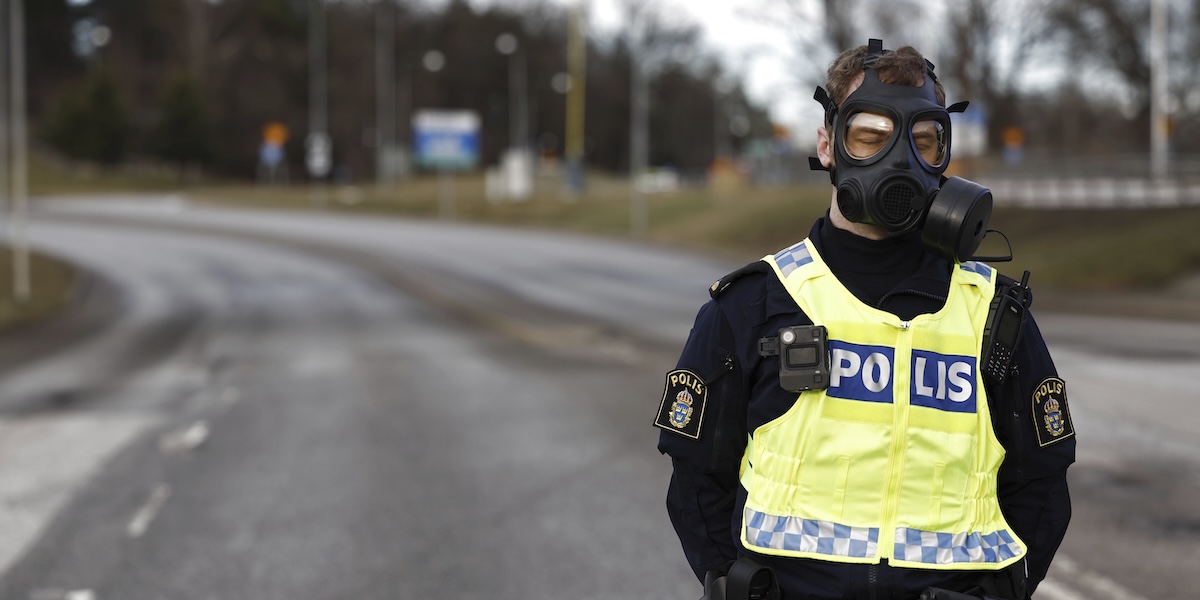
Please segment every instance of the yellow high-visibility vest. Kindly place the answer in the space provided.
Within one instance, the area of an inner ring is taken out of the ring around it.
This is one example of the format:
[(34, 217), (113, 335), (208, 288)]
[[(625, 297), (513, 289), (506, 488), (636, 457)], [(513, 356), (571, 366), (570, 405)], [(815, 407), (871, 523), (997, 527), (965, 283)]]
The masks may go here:
[(996, 272), (985, 264), (970, 262), (954, 265), (947, 301), (940, 311), (905, 320), (862, 303), (836, 279), (808, 240), (765, 258), (804, 313), (827, 329), (830, 358), (829, 388), (801, 393), (787, 413), (753, 431), (742, 462), (741, 481), (749, 493), (742, 516), (741, 541), (747, 549), (764, 554), (853, 563), (877, 563), (884, 559), (894, 566), (934, 569), (999, 570), (1023, 558), (1026, 547), (1002, 516), (997, 497), (997, 474), (1005, 453), (993, 431), (979, 363), (984, 328), (995, 287)]

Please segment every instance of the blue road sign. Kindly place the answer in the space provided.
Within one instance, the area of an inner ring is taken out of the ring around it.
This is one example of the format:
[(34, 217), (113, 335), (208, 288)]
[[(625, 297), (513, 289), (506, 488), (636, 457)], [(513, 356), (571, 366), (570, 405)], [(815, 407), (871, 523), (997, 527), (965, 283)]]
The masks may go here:
[(480, 118), (476, 112), (462, 110), (419, 110), (413, 116), (414, 152), (418, 166), (441, 170), (467, 170), (475, 168), (479, 164), (480, 130)]

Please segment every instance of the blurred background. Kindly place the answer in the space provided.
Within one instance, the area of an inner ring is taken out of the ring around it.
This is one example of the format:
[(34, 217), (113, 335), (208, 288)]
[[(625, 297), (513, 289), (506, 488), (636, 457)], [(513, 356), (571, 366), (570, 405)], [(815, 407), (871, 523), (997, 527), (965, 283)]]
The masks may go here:
[[(566, 0), (510, 2), (310, 2), (306, 0), (200, 0), (157, 2), (126, 0), (50, 0), (26, 3), (27, 106), (34, 146), (49, 160), (108, 168), (177, 169), (193, 175), (254, 179), (267, 124), (283, 125), (283, 161), (297, 179), (303, 178), (304, 140), (318, 125), (331, 140), (337, 181), (362, 182), (411, 174), (412, 114), (423, 108), (469, 109), (481, 117), (480, 163), (493, 166), (508, 147), (525, 147), (546, 158), (565, 157), (572, 71), (585, 100), (583, 142), (589, 167), (622, 174), (630, 169), (630, 118), (638, 115), (636, 87), (649, 93), (647, 166), (675, 169), (687, 181), (702, 180), (717, 159), (742, 160), (812, 147), (812, 117), (819, 114), (810, 94), (836, 51), (879, 36), (891, 47), (914, 43), (934, 61), (953, 98), (970, 99), (978, 111), (967, 122), (982, 129), (956, 145), (959, 157), (1007, 158), (1010, 165), (1086, 159), (1128, 162), (1130, 174), (1151, 169), (1148, 154), (1162, 150), (1151, 125), (1164, 131), (1169, 173), (1195, 173), (1200, 87), (1188, 62), (1200, 49), (1194, 32), (1198, 17), (1192, 3), (1167, 0), (1060, 0), (1037, 2), (811, 2), (791, 0), (715, 4), (724, 10), (660, 2), (639, 3), (610, 0), (572, 7)], [(569, 65), (570, 11), (581, 11), (581, 65)]]
[(1077, 523), (1038, 598), (1187, 598), (1193, 594), (1184, 567), (1200, 561), (1200, 439), (1191, 428), (1200, 392), (1200, 103), (1200, 7), (1190, 0), (745, 0), (0, 0), (0, 598), (656, 598), (700, 595), (662, 508), (670, 464), (655, 452), (651, 412), (711, 281), (803, 237), (831, 202), (828, 175), (808, 168), (822, 114), (812, 94), (837, 52), (877, 36), (890, 48), (913, 44), (935, 63), (950, 102), (971, 101), (955, 119), (951, 172), (991, 188), (996, 204), (990, 235), (980, 253), (1015, 257), (996, 266), (1012, 277), (1030, 269), (1040, 324), (1071, 390), (1081, 458), (1072, 473)]
[[(1064, 0), (1004, 3), (777, 0), (693, 3), (547, 0), (512, 2), (408, 2), (47, 0), (29, 3), (18, 21), (5, 16), (4, 33), (23, 38), (19, 56), (6, 45), (5, 83), (21, 68), (21, 123), (23, 186), (34, 195), (102, 190), (181, 191), (246, 202), (321, 205), (378, 213), (447, 214), (454, 202), (458, 218), (537, 222), (762, 253), (792, 238), (795, 232), (774, 219), (736, 217), (756, 210), (795, 211), (798, 197), (822, 192), (823, 174), (808, 170), (821, 113), (811, 94), (837, 50), (881, 36), (890, 48), (914, 43), (934, 61), (952, 100), (969, 99), (970, 109), (956, 116), (953, 173), (991, 186), (1000, 205), (1054, 209), (1103, 206), (1176, 208), (1195, 205), (1200, 174), (1200, 86), (1190, 60), (1200, 53), (1196, 30), (1200, 12), (1189, 2), (1166, 0)], [(1088, 246), (1070, 249), (1072, 265), (1057, 264), (1052, 253), (1029, 253), (1013, 267), (1039, 266), (1043, 282), (1081, 287), (1160, 286), (1194, 268), (1200, 254), (1192, 236), (1171, 228), (1172, 252), (1119, 267)], [(1102, 231), (1096, 224), (1131, 225), (1130, 213), (1072, 228), (1079, 217), (1039, 212), (1032, 220), (1057, 222), (1070, 241)], [(1023, 244), (1036, 246), (1018, 212), (997, 217)], [(1129, 235), (1163, 240), (1160, 222), (1136, 216)], [(694, 221), (722, 210), (735, 212), (730, 218), (708, 218), (715, 232)], [(1092, 273), (1081, 274), (1075, 255), (1093, 256)], [(1182, 227), (1178, 213), (1157, 211), (1168, 226)]]

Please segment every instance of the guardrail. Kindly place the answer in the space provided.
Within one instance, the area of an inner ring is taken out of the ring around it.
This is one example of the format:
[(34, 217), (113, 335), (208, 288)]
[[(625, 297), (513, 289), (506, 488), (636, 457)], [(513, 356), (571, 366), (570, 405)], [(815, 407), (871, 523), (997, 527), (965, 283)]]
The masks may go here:
[(977, 182), (992, 190), (994, 204), (1032, 208), (1060, 208), (1125, 209), (1200, 206), (1200, 182), (1188, 180), (1156, 180), (1144, 178), (1085, 177), (1033, 178), (1007, 178), (981, 177)]

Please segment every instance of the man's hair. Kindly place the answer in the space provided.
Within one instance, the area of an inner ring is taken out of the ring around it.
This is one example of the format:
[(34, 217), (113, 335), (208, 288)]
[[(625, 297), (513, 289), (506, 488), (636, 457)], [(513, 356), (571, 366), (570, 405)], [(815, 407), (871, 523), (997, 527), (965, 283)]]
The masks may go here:
[[(883, 54), (874, 65), (882, 83), (915, 86), (921, 85), (926, 77), (926, 60), (915, 48), (905, 46)], [(850, 88), (857, 78), (863, 74), (863, 63), (869, 48), (864, 45), (842, 52), (830, 65), (827, 72), (826, 89), (836, 105), (840, 107), (851, 93)], [(936, 81), (935, 88), (936, 99), (940, 105), (945, 106), (945, 93), (941, 83)]]

